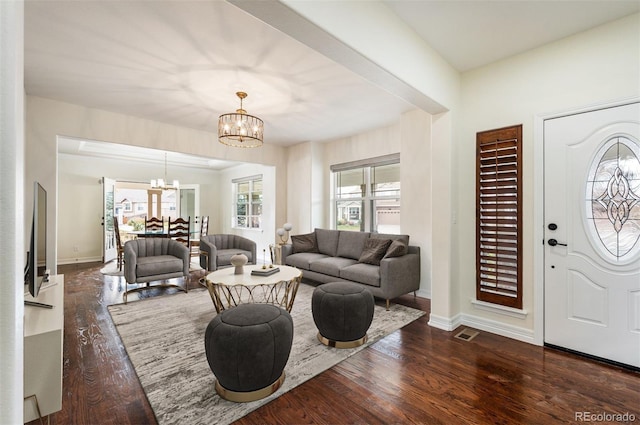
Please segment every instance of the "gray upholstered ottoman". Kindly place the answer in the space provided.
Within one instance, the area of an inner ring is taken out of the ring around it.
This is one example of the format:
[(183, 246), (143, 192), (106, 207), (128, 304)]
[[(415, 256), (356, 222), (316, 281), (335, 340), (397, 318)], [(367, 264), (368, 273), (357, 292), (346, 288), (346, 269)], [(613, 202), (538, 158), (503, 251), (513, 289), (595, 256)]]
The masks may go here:
[(319, 331), (318, 338), (325, 345), (338, 348), (351, 348), (364, 344), (367, 340), (367, 332), (372, 322), (374, 311), (374, 298), (369, 290), (357, 284), (346, 282), (334, 282), (321, 285), (315, 288), (312, 298), (312, 312), (314, 321)]
[(288, 312), (274, 305), (268, 304), (242, 304), (220, 313), (210, 321), (205, 333), (205, 349), (208, 362), (212, 371), (216, 377), (215, 389), (220, 396), (230, 401), (243, 402), (261, 399), (277, 391), (285, 379), (284, 368), (288, 360), (293, 340), (293, 320)]

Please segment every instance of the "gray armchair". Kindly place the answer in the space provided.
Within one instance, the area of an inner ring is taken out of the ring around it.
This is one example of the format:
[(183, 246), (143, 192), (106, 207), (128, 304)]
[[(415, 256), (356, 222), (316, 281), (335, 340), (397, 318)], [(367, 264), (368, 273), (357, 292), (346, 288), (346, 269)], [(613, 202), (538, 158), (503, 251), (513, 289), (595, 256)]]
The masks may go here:
[[(164, 282), (153, 286), (176, 287), (188, 293), (190, 254), (189, 249), (182, 243), (167, 238), (151, 237), (127, 241), (124, 246), (124, 274), (126, 282), (124, 297), (124, 302), (127, 303), (127, 293), (149, 288), (149, 282), (156, 281), (163, 281), (174, 278), (185, 277), (183, 286)], [(147, 286), (128, 290), (128, 284), (136, 284), (138, 283), (147, 283)]]
[(231, 266), (230, 260), (233, 255), (241, 253), (247, 256), (248, 260), (248, 264), (256, 264), (256, 243), (249, 239), (241, 236), (230, 234), (205, 235), (200, 238), (200, 251), (202, 255), (200, 257), (200, 266), (209, 271), (214, 271), (222, 267)]

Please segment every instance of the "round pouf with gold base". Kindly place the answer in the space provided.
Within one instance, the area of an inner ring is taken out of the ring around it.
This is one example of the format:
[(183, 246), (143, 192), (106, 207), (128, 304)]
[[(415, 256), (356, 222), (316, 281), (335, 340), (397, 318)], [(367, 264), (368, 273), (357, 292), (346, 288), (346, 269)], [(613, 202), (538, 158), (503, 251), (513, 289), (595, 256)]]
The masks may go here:
[(359, 346), (367, 342), (367, 332), (372, 322), (374, 311), (374, 300), (370, 291), (361, 285), (347, 282), (334, 282), (321, 285), (315, 288), (312, 298), (312, 315), (319, 332), (318, 339), (325, 345), (338, 348), (350, 348)]
[(293, 322), (289, 312), (271, 304), (242, 304), (224, 311), (211, 320), (205, 332), (205, 352), (210, 367), (216, 378), (215, 389), (220, 396), (233, 402), (245, 402), (257, 400), (269, 396), (280, 388), (285, 378), (284, 369), (290, 354), (293, 338)]

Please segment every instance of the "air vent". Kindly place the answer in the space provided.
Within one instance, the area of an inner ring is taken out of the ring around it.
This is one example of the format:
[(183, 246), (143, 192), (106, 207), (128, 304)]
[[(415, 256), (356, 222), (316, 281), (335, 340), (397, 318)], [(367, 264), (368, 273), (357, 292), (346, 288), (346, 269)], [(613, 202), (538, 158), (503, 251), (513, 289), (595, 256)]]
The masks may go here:
[(466, 341), (470, 341), (474, 338), (479, 334), (479, 333), (480, 332), (466, 328), (454, 336), (457, 338)]

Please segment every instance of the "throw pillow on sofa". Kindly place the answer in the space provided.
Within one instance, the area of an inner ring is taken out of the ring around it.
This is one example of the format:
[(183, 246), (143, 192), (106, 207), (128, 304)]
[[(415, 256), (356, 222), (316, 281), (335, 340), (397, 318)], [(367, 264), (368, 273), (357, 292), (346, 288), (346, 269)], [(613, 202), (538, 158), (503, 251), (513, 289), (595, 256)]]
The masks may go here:
[(298, 235), (293, 235), (291, 236), (293, 248), (293, 253), (299, 253), (306, 252), (317, 253), (318, 251), (315, 233), (313, 232), (308, 234)]
[(385, 255), (389, 246), (391, 245), (392, 241), (388, 239), (379, 239), (371, 238), (366, 240), (362, 253), (358, 261), (361, 263), (365, 263), (375, 265), (380, 265), (380, 261)]
[(393, 240), (388, 247), (387, 251), (383, 258), (387, 258), (398, 257), (405, 255), (408, 251), (408, 246), (403, 242), (399, 240)]

